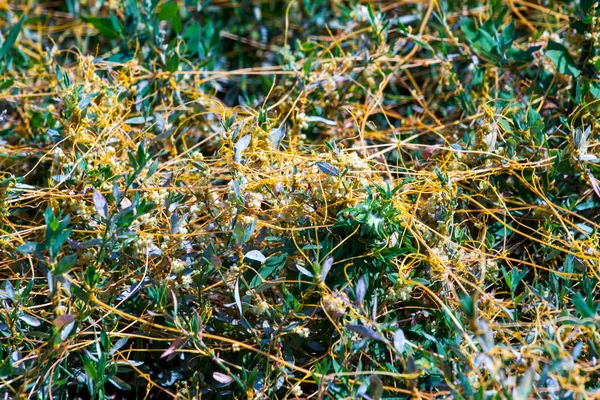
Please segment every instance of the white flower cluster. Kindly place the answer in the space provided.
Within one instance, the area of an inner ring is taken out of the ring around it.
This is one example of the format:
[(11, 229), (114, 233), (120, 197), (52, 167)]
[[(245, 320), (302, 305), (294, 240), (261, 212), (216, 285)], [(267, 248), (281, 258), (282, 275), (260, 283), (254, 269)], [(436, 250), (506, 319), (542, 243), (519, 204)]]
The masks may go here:
[(149, 212), (151, 213), (142, 214), (131, 224), (130, 229), (131, 231), (138, 232), (142, 231), (146, 232), (150, 230), (156, 229), (158, 227), (159, 221), (155, 213)]
[[(439, 183), (439, 187), (433, 188), (433, 193), (430, 194), (425, 201), (419, 204), (419, 212), (423, 221), (424, 222), (442, 232), (446, 229), (446, 221), (452, 221), (457, 193), (456, 185), (452, 185), (452, 179), (445, 185)], [(445, 212), (447, 219), (442, 219)]]
[(411, 294), (414, 286), (408, 285), (400, 285), (396, 284), (388, 290), (386, 296), (389, 300), (393, 302), (398, 301), (407, 301), (411, 299)]
[(346, 313), (346, 309), (347, 307), (343, 299), (338, 296), (329, 294), (325, 294), (322, 298), (322, 303), (324, 308), (327, 313), (335, 318), (343, 317)]
[(132, 244), (135, 251), (140, 254), (153, 253), (151, 252), (161, 251), (158, 247), (154, 242), (154, 238), (152, 235), (144, 234), (140, 234)]
[(251, 210), (257, 211), (261, 209), (262, 203), (264, 199), (263, 195), (259, 193), (253, 192), (252, 191), (249, 195), (248, 201), (246, 203), (247, 208)]
[(67, 158), (64, 152), (60, 146), (56, 146), (52, 151), (52, 156), (55, 162), (60, 162)]
[(303, 112), (298, 112), (295, 118), (297, 125), (298, 126), (300, 130), (304, 130), (308, 129), (309, 125), (308, 124), (307, 115)]
[(184, 289), (189, 289), (190, 286), (193, 282), (193, 275), (191, 274), (181, 275), (181, 287), (186, 288)]
[(92, 217), (97, 214), (97, 213), (93, 205), (89, 204), (84, 201), (80, 199), (71, 198), (68, 202), (69, 207), (77, 216), (81, 217), (81, 220), (86, 222), (91, 225), (95, 227), (96, 224), (92, 224)]
[(302, 396), (303, 392), (300, 386), (301, 385), (296, 385), (292, 387), (291, 390), (292, 395), (298, 397)]
[(309, 328), (296, 326), (296, 327), (293, 328), (293, 332), (297, 335), (304, 338), (308, 338), (310, 334), (310, 332)]
[(450, 252), (444, 248), (445, 246), (440, 243), (436, 247), (432, 248), (430, 260), (432, 267), (433, 278), (446, 278), (448, 274), (453, 273), (463, 274), (467, 273), (473, 276), (482, 278), (488, 280), (496, 279), (500, 270), (497, 261), (489, 258), (476, 251), (472, 251), (461, 248)]
[(157, 189), (159, 190), (150, 190), (144, 193), (144, 197), (145, 197), (150, 201), (154, 202), (156, 205), (156, 207), (161, 208), (165, 206), (169, 193), (167, 190), (161, 189)]
[(176, 259), (171, 262), (171, 272), (174, 274), (179, 274), (185, 270), (187, 266), (186, 262), (182, 260)]
[(256, 305), (254, 307), (254, 311), (257, 315), (261, 315), (265, 313), (270, 309), (270, 305), (264, 299), (260, 299)]

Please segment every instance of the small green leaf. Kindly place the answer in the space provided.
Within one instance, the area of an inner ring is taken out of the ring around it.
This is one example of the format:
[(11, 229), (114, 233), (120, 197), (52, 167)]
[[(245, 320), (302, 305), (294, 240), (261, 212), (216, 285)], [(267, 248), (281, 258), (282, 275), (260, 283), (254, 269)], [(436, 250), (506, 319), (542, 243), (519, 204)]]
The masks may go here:
[(74, 320), (75, 316), (76, 315), (70, 314), (65, 314), (54, 319), (53, 324), (56, 328), (56, 329), (60, 329)]
[(553, 63), (559, 73), (564, 74), (570, 75), (576, 78), (580, 75), (580, 71), (575, 65), (575, 63), (572, 57), (567, 50), (563, 45), (553, 41), (549, 41), (545, 53), (548, 57)]
[(15, 301), (15, 291), (13, 286), (10, 280), (6, 280), (4, 284), (4, 288), (2, 293), (0, 293), (0, 298), (5, 299), (3, 298), (7, 298), (13, 301)]
[(395, 333), (393, 341), (393, 344), (395, 348), (399, 353), (403, 353), (404, 352), (405, 344), (405, 336), (403, 331), (399, 328)]
[(172, 53), (174, 54), (168, 59), (167, 64), (167, 70), (172, 73), (177, 71), (179, 66), (179, 57), (176, 53)]
[(239, 283), (239, 279), (237, 279), (235, 284), (234, 291), (234, 296), (235, 302), (237, 306), (241, 316), (243, 317), (243, 312), (240, 294)]
[(108, 216), (108, 206), (107, 202), (105, 198), (99, 191), (95, 190), (94, 189), (93, 196), (93, 201), (96, 211), (101, 218), (106, 219)]
[(234, 159), (235, 162), (241, 162), (241, 157), (243, 152), (248, 148), (251, 143), (251, 138), (252, 138), (250, 134), (248, 134), (239, 139), (239, 140), (234, 146), (235, 150)]
[(527, 400), (532, 390), (535, 374), (535, 369), (529, 368), (525, 374), (521, 378), (518, 387), (513, 389), (513, 394), (512, 398), (515, 400)]
[(128, 339), (128, 337), (123, 337), (116, 342), (109, 352), (109, 355), (113, 355), (114, 354), (127, 343)]
[(19, 319), (23, 321), (29, 325), (33, 327), (39, 327), (41, 324), (40, 320), (39, 320), (36, 318), (26, 314), (19, 316)]
[(430, 286), (431, 284), (432, 283), (428, 280), (422, 278), (416, 277), (417, 278), (412, 278), (412, 281), (423, 285), (426, 286)]
[(369, 380), (370, 380), (371, 398), (374, 400), (378, 400), (382, 398), (383, 392), (383, 383), (380, 378), (376, 375), (372, 375)]
[(69, 255), (62, 258), (55, 267), (54, 272), (55, 276), (59, 276), (69, 271), (76, 263), (78, 258), (77, 253), (76, 253)]
[(170, 1), (170, 2), (163, 4), (157, 16), (162, 20), (170, 21), (173, 27), (173, 29), (178, 35), (181, 31), (182, 27), (182, 23), (179, 17), (178, 13), (179, 9), (178, 5), (176, 1)]
[(22, 17), (11, 29), (6, 38), (4, 42), (0, 48), (0, 59), (3, 59), (13, 47), (19, 34), (22, 25), (24, 21), (24, 17)]
[(86, 351), (84, 351), (81, 358), (83, 362), (84, 366), (85, 369), (88, 376), (92, 381), (92, 382), (96, 382), (98, 378), (96, 366), (95, 367), (94, 363), (91, 358)]
[(596, 311), (589, 306), (584, 299), (581, 294), (582, 293), (578, 293), (573, 297), (572, 302), (576, 309), (582, 317), (587, 318), (596, 318)]
[(265, 280), (274, 272), (284, 266), (287, 257), (287, 253), (284, 253), (268, 258), (262, 267), (258, 270), (259, 274), (252, 279), (250, 286), (253, 289), (257, 287)]
[(245, 258), (249, 259), (250, 260), (257, 261), (261, 263), (264, 263), (267, 259), (260, 251), (256, 250), (251, 250), (245, 254)]
[(116, 376), (114, 376), (109, 379), (109, 380), (112, 384), (120, 390), (127, 391), (131, 390), (131, 386)]
[(102, 346), (103, 349), (106, 350), (109, 348), (110, 344), (110, 340), (105, 329), (102, 329), (101, 331), (100, 338), (100, 342)]
[(14, 82), (14, 78), (9, 78), (11, 79), (6, 79), (4, 82), (0, 83), (0, 90), (8, 89), (8, 88), (12, 87), (12, 86)]
[(78, 298), (84, 302), (88, 302), (89, 300), (89, 296), (87, 292), (85, 291), (80, 287), (76, 285), (71, 285), (70, 291)]
[(365, 338), (381, 341), (385, 342), (385, 338), (384, 338), (377, 332), (371, 328), (361, 325), (353, 324), (345, 325), (345, 328), (354, 332)]
[(121, 23), (113, 12), (111, 10), (110, 15), (110, 19), (112, 26), (114, 30), (115, 31), (119, 33), (119, 36), (122, 36), (123, 27)]
[(16, 248), (16, 251), (23, 254), (32, 254), (36, 252), (40, 251), (44, 248), (43, 247), (42, 245), (34, 242), (28, 242)]
[(316, 164), (319, 169), (324, 173), (331, 176), (335, 176), (335, 177), (339, 176), (339, 169), (326, 162), (317, 162)]
[(146, 177), (146, 179), (148, 179), (152, 176), (153, 176), (157, 169), (159, 164), (158, 163), (158, 159), (155, 159), (150, 165), (147, 172)]
[(97, 29), (101, 35), (105, 37), (106, 39), (111, 40), (117, 39), (121, 37), (120, 33), (114, 28), (113, 21), (109, 18), (102, 18), (81, 16), (81, 19), (85, 22), (89, 23)]
[(151, 116), (147, 118), (143, 116), (136, 116), (138, 117), (133, 117), (128, 119), (124, 121), (125, 124), (132, 125), (138, 125), (143, 124), (147, 122), (150, 122), (155, 118)]

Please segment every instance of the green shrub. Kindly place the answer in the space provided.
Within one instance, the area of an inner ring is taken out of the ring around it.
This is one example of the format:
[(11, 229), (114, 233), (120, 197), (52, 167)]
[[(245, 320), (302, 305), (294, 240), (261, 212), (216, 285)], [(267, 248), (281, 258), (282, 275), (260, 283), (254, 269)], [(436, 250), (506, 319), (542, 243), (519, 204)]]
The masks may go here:
[(23, 1), (0, 4), (0, 295), (0, 393), (11, 398), (298, 398), (592, 398), (598, 396), (599, 266), (600, 130), (600, 16), (597, 2), (466, 1), (376, 2), (311, 0), (282, 2), (68, 0), (65, 4)]

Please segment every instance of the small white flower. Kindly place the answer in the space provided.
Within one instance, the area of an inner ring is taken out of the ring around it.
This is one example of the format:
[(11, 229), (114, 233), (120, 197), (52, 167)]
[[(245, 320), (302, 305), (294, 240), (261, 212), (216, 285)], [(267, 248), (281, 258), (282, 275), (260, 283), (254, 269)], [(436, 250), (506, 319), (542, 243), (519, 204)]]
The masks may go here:
[(192, 283), (192, 275), (190, 274), (186, 275), (183, 275), (181, 278), (181, 283), (183, 287), (187, 289)]
[(301, 389), (300, 385), (295, 385), (297, 386), (292, 387), (292, 391), (291, 391), (294, 396), (298, 397), (302, 395), (303, 393), (302, 389)]
[(181, 260), (177, 259), (175, 259), (171, 264), (171, 269), (172, 273), (177, 274), (178, 274), (185, 270), (186, 266), (187, 266), (185, 262)]
[(268, 311), (269, 307), (269, 304), (264, 300), (260, 300), (256, 306), (255, 307), (255, 312), (259, 315), (261, 315)]

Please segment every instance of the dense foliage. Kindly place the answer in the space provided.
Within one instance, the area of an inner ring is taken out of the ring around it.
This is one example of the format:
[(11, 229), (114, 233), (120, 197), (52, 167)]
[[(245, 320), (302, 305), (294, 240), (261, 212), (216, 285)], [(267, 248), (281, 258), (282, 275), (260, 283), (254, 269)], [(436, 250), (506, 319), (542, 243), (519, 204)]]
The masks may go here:
[(592, 0), (387, 1), (331, 0), (256, 1), (212, 0), (76, 0), (41, 2), (19, 0), (0, 3), (0, 398), (113, 398), (357, 398), (580, 399), (600, 396), (600, 248), (600, 6)]

